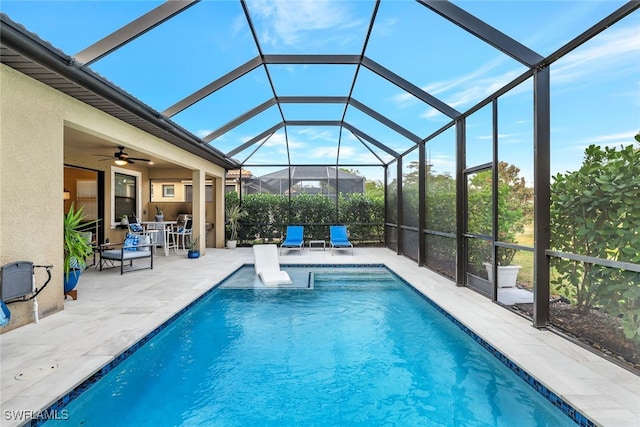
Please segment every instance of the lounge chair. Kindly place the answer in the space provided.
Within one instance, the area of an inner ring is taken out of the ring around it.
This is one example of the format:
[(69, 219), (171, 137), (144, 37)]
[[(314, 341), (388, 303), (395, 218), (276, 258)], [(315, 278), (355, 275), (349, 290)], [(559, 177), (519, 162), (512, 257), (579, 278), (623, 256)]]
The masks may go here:
[(287, 226), (287, 230), (286, 235), (284, 242), (280, 245), (280, 254), (282, 254), (282, 248), (297, 249), (300, 251), (300, 256), (302, 251), (304, 243), (304, 226)]
[(259, 244), (253, 246), (253, 250), (255, 271), (266, 286), (274, 286), (293, 283), (287, 272), (281, 270), (278, 258), (277, 244)]
[(342, 249), (350, 247), (353, 255), (353, 244), (348, 240), (347, 233), (347, 227), (344, 225), (334, 225), (330, 227), (330, 243), (332, 254), (334, 249)]

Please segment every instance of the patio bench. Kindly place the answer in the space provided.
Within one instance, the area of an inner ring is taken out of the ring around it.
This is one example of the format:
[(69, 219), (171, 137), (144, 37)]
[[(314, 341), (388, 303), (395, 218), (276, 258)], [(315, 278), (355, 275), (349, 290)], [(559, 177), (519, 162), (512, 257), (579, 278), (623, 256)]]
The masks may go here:
[[(100, 258), (100, 270), (101, 272), (106, 260), (115, 261), (120, 261), (120, 273), (135, 271), (143, 269), (153, 269), (153, 253), (152, 249), (153, 245), (148, 236), (139, 236), (138, 244), (130, 244), (126, 239), (124, 243), (104, 245), (101, 245)], [(145, 258), (149, 258), (148, 266), (133, 268), (133, 261)], [(124, 269), (126, 261), (131, 268)], [(115, 248), (119, 246), (119, 249)]]

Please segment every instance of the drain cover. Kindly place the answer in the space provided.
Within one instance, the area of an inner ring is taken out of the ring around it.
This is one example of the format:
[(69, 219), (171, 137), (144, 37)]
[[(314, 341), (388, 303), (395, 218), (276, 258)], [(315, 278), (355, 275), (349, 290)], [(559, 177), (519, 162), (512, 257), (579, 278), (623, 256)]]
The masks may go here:
[(30, 368), (18, 373), (15, 377), (16, 380), (28, 380), (44, 376), (48, 374), (58, 368), (58, 363), (53, 363), (51, 364), (47, 364)]

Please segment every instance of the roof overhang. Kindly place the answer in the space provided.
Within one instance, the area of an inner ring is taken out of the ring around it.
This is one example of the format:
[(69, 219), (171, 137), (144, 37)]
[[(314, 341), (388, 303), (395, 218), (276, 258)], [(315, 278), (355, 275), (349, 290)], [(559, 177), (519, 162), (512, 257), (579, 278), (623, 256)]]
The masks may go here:
[(161, 139), (226, 169), (238, 168), (238, 163), (177, 124), (108, 81), (96, 73), (78, 63), (72, 58), (39, 38), (11, 20), (4, 14), (0, 14), (0, 59), (2, 63), (30, 77)]

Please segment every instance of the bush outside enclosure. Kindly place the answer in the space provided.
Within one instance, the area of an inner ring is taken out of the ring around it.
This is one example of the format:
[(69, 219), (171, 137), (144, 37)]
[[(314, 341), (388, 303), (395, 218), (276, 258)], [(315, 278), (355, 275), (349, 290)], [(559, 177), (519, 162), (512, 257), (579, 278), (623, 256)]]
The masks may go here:
[[(514, 165), (499, 161), (498, 168), (498, 211), (499, 221), (498, 240), (507, 243), (517, 243), (517, 237), (523, 233), (525, 224), (533, 222), (533, 189), (526, 186), (524, 178), (520, 176), (520, 169)], [(456, 181), (449, 173), (438, 174), (428, 165), (426, 175), (426, 229), (450, 234), (456, 232)], [(492, 235), (492, 230), (492, 170), (486, 170), (473, 175), (469, 181), (468, 206), (468, 231), (477, 234)], [(456, 244), (442, 244), (445, 237), (433, 237), (426, 241), (441, 241), (441, 244), (427, 244), (429, 266), (451, 277), (455, 274)], [(482, 262), (491, 261), (491, 247), (484, 241), (476, 239), (469, 239), (468, 269), (479, 277), (487, 274)], [(411, 162), (408, 168), (414, 170), (403, 177), (403, 199), (405, 203), (404, 211), (418, 212), (418, 162)], [(498, 252), (498, 265), (509, 265), (517, 252), (513, 249), (501, 248)]]
[[(558, 251), (610, 260), (640, 264), (640, 167), (640, 148), (632, 145), (618, 148), (601, 147), (593, 145), (586, 148), (582, 166), (577, 171), (554, 175), (551, 190), (551, 248)], [(640, 344), (640, 273), (612, 268), (576, 260), (554, 259), (555, 273), (552, 284), (583, 314), (596, 307), (613, 316), (619, 318), (626, 338)], [(640, 143), (640, 133), (636, 138)]]
[[(240, 241), (244, 243), (281, 241), (285, 234), (287, 225), (305, 225), (305, 239), (314, 239), (328, 240), (330, 224), (342, 223), (348, 226), (350, 239), (355, 242), (379, 245), (384, 244), (384, 198), (376, 194), (371, 195), (354, 193), (345, 196), (340, 194), (338, 200), (338, 208), (334, 199), (321, 195), (299, 194), (291, 198), (290, 204), (288, 195), (259, 193), (243, 196), (241, 206), (244, 213), (239, 234)], [(237, 192), (229, 192), (225, 196), (226, 204), (239, 204)]]
[[(447, 173), (441, 174), (435, 174), (430, 167), (426, 176), (426, 228), (438, 232), (456, 234), (456, 180)], [(455, 238), (446, 237), (435, 235), (427, 235), (427, 266), (455, 280), (455, 273), (456, 251), (457, 247)]]
[[(506, 243), (516, 243), (518, 236), (525, 232), (525, 224), (533, 221), (533, 189), (527, 186), (524, 178), (520, 176), (520, 170), (517, 166), (503, 162), (498, 162), (498, 193), (497, 197), (498, 205), (498, 231), (497, 240)], [(469, 207), (468, 230), (473, 233), (486, 234), (490, 235), (492, 228), (492, 170), (487, 170), (475, 174), (470, 180), (468, 188), (468, 203)], [(470, 243), (470, 261), (474, 267), (482, 272), (481, 263), (492, 261), (491, 248), (488, 253), (485, 245), (480, 244), (477, 252), (473, 251), (474, 238)], [(516, 249), (500, 248), (497, 261), (498, 265), (506, 266), (511, 264), (516, 253)]]

